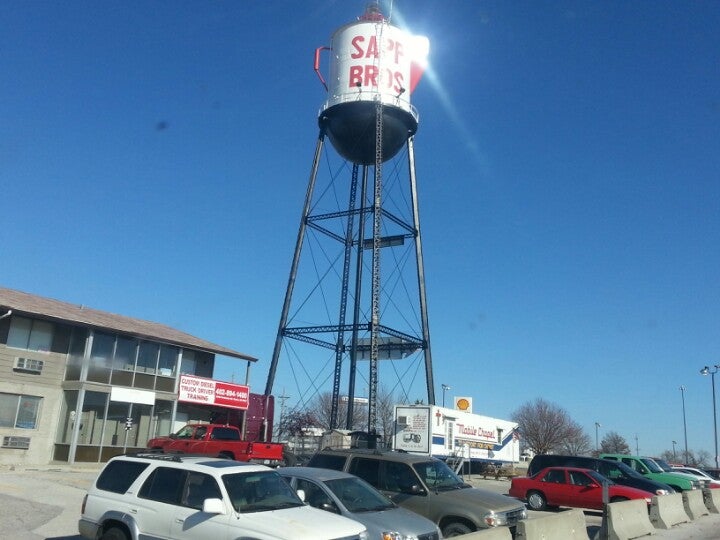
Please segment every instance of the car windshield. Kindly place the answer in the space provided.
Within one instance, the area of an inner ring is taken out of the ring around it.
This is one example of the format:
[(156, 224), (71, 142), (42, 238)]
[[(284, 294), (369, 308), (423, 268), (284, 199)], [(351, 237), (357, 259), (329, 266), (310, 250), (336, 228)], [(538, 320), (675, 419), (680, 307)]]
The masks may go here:
[(472, 486), (463, 482), (443, 461), (437, 460), (413, 464), (413, 467), (425, 485), (434, 490), (445, 490), (467, 488)]
[(588, 470), (587, 473), (594, 481), (601, 485), (604, 483), (602, 482), (606, 482), (610, 485), (613, 485), (615, 482), (599, 473), (593, 470)]
[(672, 472), (673, 470), (671, 466), (665, 461), (661, 459), (653, 458), (653, 461), (665, 472)]
[(395, 504), (364, 481), (358, 478), (340, 478), (342, 479), (329, 480), (324, 482), (333, 493), (334, 493), (349, 512), (354, 513), (387, 510), (385, 509), (394, 508)]
[(653, 460), (648, 458), (642, 458), (641, 460), (644, 465), (648, 468), (651, 473), (660, 473), (664, 472), (662, 468)]
[(623, 463), (618, 462), (612, 465), (617, 465), (617, 469), (622, 472), (616, 476), (610, 476), (610, 478), (619, 478), (630, 477), (635, 478), (644, 479), (643, 475), (639, 473), (630, 467)]
[(223, 482), (228, 493), (233, 506), (237, 512), (243, 513), (274, 510), (293, 507), (304, 506), (303, 502), (284, 479), (276, 471), (261, 471), (249, 473), (239, 473), (223, 475)]

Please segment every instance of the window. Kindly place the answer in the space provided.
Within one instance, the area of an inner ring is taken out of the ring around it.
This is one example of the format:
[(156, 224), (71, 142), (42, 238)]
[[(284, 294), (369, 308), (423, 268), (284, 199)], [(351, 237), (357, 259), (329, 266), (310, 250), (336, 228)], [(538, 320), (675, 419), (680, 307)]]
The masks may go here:
[(43, 371), (42, 370), (45, 363), (41, 360), (22, 358), (19, 357), (15, 359), (15, 365), (12, 371), (28, 373), (39, 374)]
[(40, 404), (42, 398), (33, 396), (0, 393), (0, 427), (4, 427), (26, 429), (35, 429), (37, 424)]
[(305, 499), (310, 506), (326, 510), (331, 510), (339, 513), (332, 499), (324, 492), (322, 488), (315, 483), (307, 480), (298, 478), (296, 482), (296, 489), (305, 491)]
[(159, 365), (159, 374), (163, 376), (174, 376), (175, 374), (179, 349), (175, 347), (164, 345), (162, 345), (160, 350)]
[(35, 320), (23, 317), (12, 316), (7, 342), (7, 346), (22, 349), (38, 351), (45, 351), (49, 352), (51, 349), (53, 333), (53, 324), (47, 321)]
[(566, 471), (562, 470), (550, 469), (543, 479), (544, 482), (555, 483), (565, 483), (565, 472)]
[(348, 473), (349, 472), (361, 478), (378, 489), (380, 484), (379, 475), (380, 461), (375, 459), (355, 458), (351, 463)]
[(317, 454), (311, 458), (309, 465), (313, 467), (332, 469), (342, 471), (346, 461), (346, 456), (338, 455), (331, 455)]
[(386, 468), (383, 489), (394, 492), (411, 493), (414, 485), (419, 485), (420, 483), (410, 467), (406, 463), (392, 462), (386, 462), (385, 466)]
[(205, 499), (212, 498), (222, 498), (217, 482), (212, 476), (200, 473), (193, 472), (189, 472), (188, 475), (187, 485), (183, 495), (182, 504), (191, 508), (202, 509)]
[(138, 355), (137, 366), (137, 371), (151, 373), (155, 373), (157, 366), (159, 350), (159, 345), (155, 343), (145, 342), (141, 342)]
[(586, 486), (592, 484), (592, 479), (583, 473), (579, 471), (570, 471), (570, 476), (571, 484), (579, 486)]
[(164, 467), (160, 467), (153, 471), (141, 488), (138, 494), (139, 498), (149, 499), (170, 504), (179, 504), (180, 498), (185, 481), (186, 471), (179, 469)]
[(133, 461), (117, 460), (110, 463), (104, 468), (97, 481), (96, 486), (99, 489), (121, 494), (125, 493), (140, 475), (150, 464)]

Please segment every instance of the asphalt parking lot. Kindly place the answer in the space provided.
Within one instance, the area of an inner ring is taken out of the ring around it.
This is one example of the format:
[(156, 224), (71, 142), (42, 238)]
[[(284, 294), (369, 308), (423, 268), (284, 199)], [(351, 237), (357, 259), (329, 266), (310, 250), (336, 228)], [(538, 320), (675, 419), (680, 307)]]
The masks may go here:
[[(35, 467), (0, 468), (0, 521), (3, 525), (2, 538), (10, 540), (81, 540), (76, 529), (83, 497), (87, 489), (96, 477), (101, 467), (97, 464), (72, 466), (64, 464)], [(668, 531), (657, 531), (653, 538), (708, 540), (720, 538), (720, 514), (713, 514), (699, 519), (689, 524), (680, 525)], [(506, 495), (510, 485), (507, 480), (487, 480), (477, 476), (466, 476), (465, 480), (475, 486), (484, 488)], [(593, 539), (601, 524), (601, 512), (585, 511), (588, 536)], [(541, 516), (543, 512), (529, 511), (530, 518)]]

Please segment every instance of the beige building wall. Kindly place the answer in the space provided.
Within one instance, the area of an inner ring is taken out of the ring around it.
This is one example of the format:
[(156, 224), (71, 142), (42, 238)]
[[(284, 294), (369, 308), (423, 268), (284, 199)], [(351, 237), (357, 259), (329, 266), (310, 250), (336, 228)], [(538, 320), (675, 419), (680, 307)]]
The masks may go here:
[[(22, 464), (24, 466), (46, 464), (53, 460), (54, 438), (61, 413), (62, 393), (61, 383), (64, 374), (67, 355), (63, 354), (40, 352), (11, 348), (0, 344), (0, 392), (4, 393), (42, 397), (38, 417), (38, 422), (34, 429), (0, 427), (0, 444), (4, 443), (7, 437), (21, 437), (30, 439), (28, 449), (0, 447), (0, 465), (10, 466)], [(28, 373), (15, 369), (17, 357), (42, 361), (43, 365), (41, 373)]]

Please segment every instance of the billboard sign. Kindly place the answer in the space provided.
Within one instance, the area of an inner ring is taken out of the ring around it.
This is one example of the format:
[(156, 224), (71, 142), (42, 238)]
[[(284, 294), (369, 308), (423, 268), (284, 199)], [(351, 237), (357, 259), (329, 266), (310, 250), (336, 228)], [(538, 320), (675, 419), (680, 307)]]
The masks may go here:
[(247, 410), (249, 405), (249, 387), (245, 385), (241, 385), (204, 378), (186, 375), (181, 375), (178, 396), (178, 401), (198, 404), (211, 405), (215, 405), (232, 408)]

